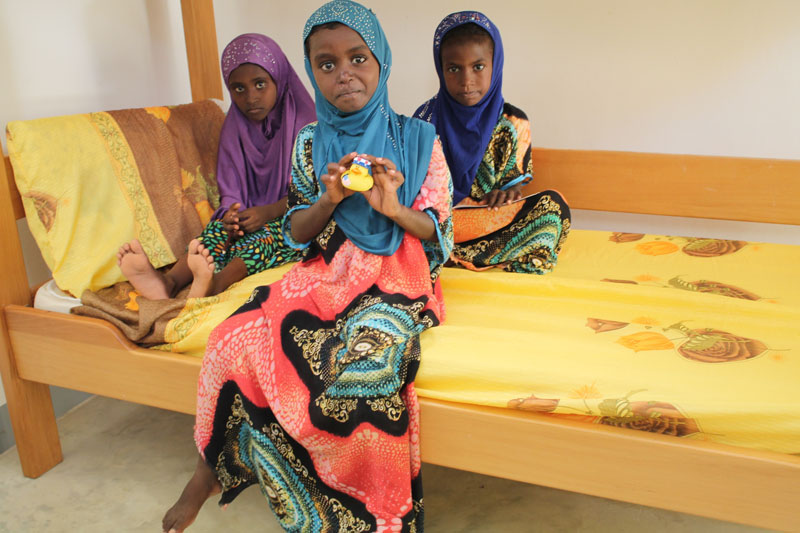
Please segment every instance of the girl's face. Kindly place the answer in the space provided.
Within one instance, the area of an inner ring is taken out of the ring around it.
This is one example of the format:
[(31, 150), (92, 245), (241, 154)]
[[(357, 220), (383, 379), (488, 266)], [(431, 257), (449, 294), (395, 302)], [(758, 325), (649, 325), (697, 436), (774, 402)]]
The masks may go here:
[(459, 103), (465, 106), (472, 106), (478, 103), (488, 91), (491, 85), (493, 48), (491, 40), (487, 39), (460, 39), (446, 43), (441, 49), (441, 61), (445, 84), (448, 93)]
[(250, 63), (244, 63), (231, 72), (228, 82), (228, 86), (233, 102), (246, 117), (254, 122), (260, 122), (264, 120), (275, 105), (277, 97), (277, 88), (269, 73), (260, 66)]
[(377, 88), (380, 74), (380, 65), (360, 35), (352, 29), (344, 25), (339, 25), (332, 29), (320, 28), (307, 38), (309, 60), (316, 83), (326, 100), (344, 113), (352, 113), (361, 109), (367, 104)]

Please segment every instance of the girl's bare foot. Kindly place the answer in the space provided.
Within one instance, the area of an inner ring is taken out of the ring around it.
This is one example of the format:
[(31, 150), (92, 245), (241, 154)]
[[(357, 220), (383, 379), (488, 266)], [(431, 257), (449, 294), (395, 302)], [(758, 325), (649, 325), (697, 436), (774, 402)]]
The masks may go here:
[(118, 264), (124, 275), (140, 295), (151, 300), (166, 299), (170, 297), (170, 292), (169, 282), (163, 274), (154, 269), (138, 240), (134, 240), (121, 246), (117, 254)]
[(186, 528), (193, 523), (201, 507), (210, 496), (221, 492), (221, 487), (215, 473), (202, 457), (199, 457), (195, 472), (184, 489), (179, 499), (167, 512), (162, 521), (162, 528), (165, 533), (181, 533)]
[(194, 239), (189, 243), (187, 260), (189, 268), (193, 275), (193, 281), (187, 297), (190, 298), (196, 298), (208, 296), (211, 291), (214, 273), (216, 266), (212, 256), (209, 252), (198, 239)]

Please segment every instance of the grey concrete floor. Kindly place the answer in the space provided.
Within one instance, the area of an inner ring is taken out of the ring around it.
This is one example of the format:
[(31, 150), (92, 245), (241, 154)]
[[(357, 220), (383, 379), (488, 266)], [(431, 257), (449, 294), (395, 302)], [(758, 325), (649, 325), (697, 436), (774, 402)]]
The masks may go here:
[[(189, 416), (95, 396), (62, 417), (59, 424), (65, 461), (34, 481), (22, 476), (15, 447), (0, 456), (0, 532), (159, 532), (162, 514), (175, 500), (194, 469), (196, 454), (192, 440), (193, 417)], [(427, 532), (669, 532), (740, 533), (764, 530), (546, 488), (429, 465), (425, 465), (423, 471)], [(257, 488), (253, 487), (246, 491), (224, 512), (210, 500), (203, 508), (190, 532), (243, 531), (277, 532), (281, 530)]]

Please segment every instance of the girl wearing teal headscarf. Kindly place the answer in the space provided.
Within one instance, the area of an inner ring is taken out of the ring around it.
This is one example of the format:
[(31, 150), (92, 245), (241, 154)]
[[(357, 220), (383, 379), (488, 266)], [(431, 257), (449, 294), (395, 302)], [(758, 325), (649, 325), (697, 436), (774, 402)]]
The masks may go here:
[[(313, 13), (304, 28), (305, 66), (315, 90), (318, 121), (300, 130), (295, 145), (284, 232), (287, 242), (303, 250), (304, 259), (276, 283), (257, 289), (247, 303), (211, 333), (199, 380), (195, 440), (201, 457), (195, 473), (177, 504), (165, 515), (164, 529), (179, 531), (193, 520), (204, 500), (221, 490), (220, 504), (228, 504), (247, 486), (258, 483), (284, 529), (295, 531), (422, 531), (422, 512), (417, 399), (413, 384), (420, 358), (419, 333), (441, 322), (444, 311), (438, 275), (452, 248), (451, 217), (452, 187), (442, 148), (430, 124), (396, 114), (388, 103), (387, 81), (391, 68), (391, 50), (373, 12), (350, 0), (334, 0)], [(357, 155), (371, 162), (374, 187), (362, 193), (343, 188), (341, 176)]]

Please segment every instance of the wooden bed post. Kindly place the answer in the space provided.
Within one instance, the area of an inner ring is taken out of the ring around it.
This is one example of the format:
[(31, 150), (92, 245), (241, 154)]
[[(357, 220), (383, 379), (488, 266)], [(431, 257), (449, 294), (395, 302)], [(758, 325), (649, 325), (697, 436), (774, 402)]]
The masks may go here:
[(4, 164), (0, 165), (0, 248), (0, 271), (4, 273), (4, 279), (0, 285), (0, 372), (23, 473), (28, 477), (38, 477), (60, 462), (62, 454), (55, 416), (48, 385), (22, 379), (19, 375), (8, 333), (4, 307), (9, 304), (29, 305), (31, 296), (16, 224), (15, 208), (16, 202), (12, 202), (12, 192), (17, 190), (12, 184), (8, 158), (4, 156)]
[(223, 99), (223, 97), (213, 3), (213, 0), (181, 0), (181, 6), (192, 96), (194, 102), (211, 98)]

